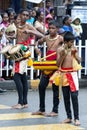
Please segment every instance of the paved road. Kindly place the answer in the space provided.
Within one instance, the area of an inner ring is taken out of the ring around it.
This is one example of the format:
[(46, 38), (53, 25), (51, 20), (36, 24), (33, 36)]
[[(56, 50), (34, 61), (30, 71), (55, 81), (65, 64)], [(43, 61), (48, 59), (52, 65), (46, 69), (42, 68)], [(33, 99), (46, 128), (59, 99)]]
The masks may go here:
[[(11, 109), (11, 106), (17, 103), (17, 94), (15, 90), (13, 91), (8, 90), (6, 93), (2, 94), (0, 94), (0, 130), (34, 130), (68, 130), (76, 130), (83, 129), (87, 130), (87, 96), (87, 89), (85, 86), (84, 88), (80, 88), (79, 96), (80, 108), (80, 118), (81, 126), (79, 127), (75, 127), (72, 122), (72, 124), (68, 125), (61, 124), (61, 121), (65, 119), (66, 118), (65, 109), (64, 111), (63, 99), (61, 95), (61, 99), (59, 107), (59, 113), (58, 117), (49, 117), (37, 116), (33, 116), (32, 117), (31, 112), (38, 110), (38, 101), (39, 103), (38, 94), (38, 90), (29, 91), (28, 94), (28, 96), (29, 108), (19, 110), (13, 109)], [(46, 94), (46, 112), (50, 112), (52, 107), (52, 93), (51, 89), (47, 89)]]

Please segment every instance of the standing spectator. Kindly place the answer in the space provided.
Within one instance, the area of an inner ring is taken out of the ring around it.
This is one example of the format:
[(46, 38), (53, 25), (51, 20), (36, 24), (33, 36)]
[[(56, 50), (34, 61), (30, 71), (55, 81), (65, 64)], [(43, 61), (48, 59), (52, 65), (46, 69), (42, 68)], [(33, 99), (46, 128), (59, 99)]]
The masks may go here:
[(62, 4), (65, 6), (67, 6), (67, 5), (72, 3), (72, 0), (64, 0), (66, 1)]
[(55, 13), (54, 8), (51, 8), (50, 11), (50, 15), (51, 15), (54, 20), (55, 18)]
[[(44, 22), (44, 13), (39, 10), (38, 10), (36, 14), (36, 20), (34, 24), (35, 27), (40, 33), (45, 34), (47, 33), (47, 29)], [(39, 45), (39, 47), (41, 51), (41, 55), (43, 56), (43, 45)]]
[(21, 21), (20, 14), (18, 14), (14, 16), (14, 23), (16, 27), (20, 26)]
[(33, 8), (33, 3), (28, 1), (26, 1), (26, 5), (28, 6), (25, 6), (29, 9)]
[(46, 26), (45, 28), (44, 17), (44, 13), (39, 10), (36, 12), (36, 20), (34, 24), (34, 25), (37, 30), (43, 34), (45, 34), (47, 31)]
[(32, 9), (32, 16), (34, 19), (35, 21), (36, 14), (36, 10), (34, 9)]
[[(46, 4), (45, 2), (46, 6), (45, 11), (44, 11), (44, 7), (41, 7), (40, 10), (42, 12), (46, 12), (45, 13), (47, 16), (50, 12), (50, 9), (54, 8), (53, 7), (51, 0), (46, 0)], [(43, 6), (44, 6), (44, 5), (43, 4)]]
[(9, 8), (5, 11), (8, 13), (9, 18), (9, 22), (12, 23), (14, 22), (14, 17), (16, 14), (14, 9), (13, 8)]
[(29, 16), (27, 18), (26, 22), (29, 24), (33, 25), (34, 24), (34, 20), (35, 20), (33, 16), (32, 18), (32, 9), (29, 9)]
[[(7, 39), (6, 38), (4, 33), (4, 29), (3, 26), (0, 26), (0, 52), (4, 46), (6, 46)], [(5, 58), (3, 54), (2, 57), (2, 62), (0, 58), (0, 67), (2, 65), (3, 68), (4, 66)], [(6, 92), (6, 90), (0, 88), (0, 93)], [(0, 81), (4, 81), (4, 79), (0, 77)], [(0, 53), (0, 57), (1, 59), (1, 55)]]
[(10, 8), (13, 8), (17, 14), (18, 14), (20, 10), (22, 7), (22, 0), (11, 0), (10, 3)]
[(74, 34), (75, 36), (76, 34), (76, 33), (74, 29), (71, 25), (72, 21), (72, 19), (70, 15), (66, 15), (65, 17), (64, 15), (63, 22), (63, 27), (62, 28), (67, 32), (68, 31)]
[(52, 18), (51, 14), (49, 14), (46, 16), (45, 25), (48, 31), (48, 27), (50, 20), (53, 20), (53, 16)]
[(46, 15), (50, 13), (50, 11), (53, 7), (51, 0), (46, 0)]
[[(7, 12), (3, 12), (1, 15), (2, 17), (2, 21), (0, 25), (0, 27), (3, 27), (4, 31), (4, 35), (5, 37), (5, 33), (6, 29), (9, 25), (10, 24), (9, 21), (8, 13)], [(6, 68), (6, 58), (4, 56), (4, 68)]]
[[(7, 40), (5, 35), (3, 26), (0, 25), (0, 52), (5, 45), (6, 47)], [(2, 64), (1, 62), (2, 66), (3, 68), (5, 64), (5, 58), (3, 54), (2, 57)], [(1, 55), (0, 53), (0, 57), (1, 59)]]
[(71, 15), (71, 10), (73, 6), (73, 0), (64, 0), (66, 1), (62, 4), (66, 7), (66, 13), (67, 15)]
[(7, 12), (3, 12), (1, 15), (2, 17), (2, 21), (0, 25), (4, 27), (5, 31), (6, 29), (10, 23), (9, 22), (9, 17)]
[(0, 14), (0, 24), (2, 22), (2, 18)]
[(72, 24), (71, 24), (74, 29), (76, 33), (76, 44), (78, 44), (80, 37), (81, 39), (81, 33), (82, 35), (83, 31), (80, 18), (77, 17), (73, 19)]

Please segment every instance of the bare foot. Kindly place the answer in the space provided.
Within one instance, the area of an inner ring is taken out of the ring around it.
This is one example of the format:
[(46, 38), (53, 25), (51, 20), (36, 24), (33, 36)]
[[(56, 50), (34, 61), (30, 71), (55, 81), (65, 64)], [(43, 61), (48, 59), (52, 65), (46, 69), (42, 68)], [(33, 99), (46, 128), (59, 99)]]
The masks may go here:
[(25, 108), (28, 108), (28, 104), (26, 104), (22, 106)]
[(72, 120), (68, 118), (66, 119), (61, 123), (71, 123), (72, 121)]
[(74, 125), (79, 126), (80, 125), (80, 121), (76, 119), (74, 122)]
[(24, 108), (21, 104), (18, 104), (11, 107), (14, 109), (20, 109)]
[(37, 111), (35, 112), (33, 112), (32, 115), (41, 115), (45, 116), (46, 113), (45, 112)]
[(48, 114), (45, 115), (51, 117), (58, 116), (58, 113), (52, 112), (51, 112)]

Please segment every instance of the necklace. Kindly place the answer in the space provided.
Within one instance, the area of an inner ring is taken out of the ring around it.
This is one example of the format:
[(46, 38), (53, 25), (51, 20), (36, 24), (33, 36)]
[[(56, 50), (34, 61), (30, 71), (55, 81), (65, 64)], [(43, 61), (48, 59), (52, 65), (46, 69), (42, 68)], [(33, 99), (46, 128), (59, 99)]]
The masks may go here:
[(50, 34), (48, 37), (48, 40), (53, 41), (57, 39), (58, 39), (58, 35), (54, 38), (50, 38)]
[(23, 25), (19, 25), (18, 28), (22, 29), (23, 28), (27, 25), (25, 24)]

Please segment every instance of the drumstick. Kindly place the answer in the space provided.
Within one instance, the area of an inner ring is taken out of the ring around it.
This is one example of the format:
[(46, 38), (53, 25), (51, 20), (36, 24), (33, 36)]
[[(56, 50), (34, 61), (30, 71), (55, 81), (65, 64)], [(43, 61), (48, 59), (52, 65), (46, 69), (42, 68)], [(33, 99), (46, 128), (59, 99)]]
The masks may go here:
[(51, 56), (56, 54), (56, 52), (53, 53), (48, 55), (40, 59), (41, 60), (42, 60)]

